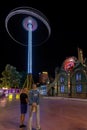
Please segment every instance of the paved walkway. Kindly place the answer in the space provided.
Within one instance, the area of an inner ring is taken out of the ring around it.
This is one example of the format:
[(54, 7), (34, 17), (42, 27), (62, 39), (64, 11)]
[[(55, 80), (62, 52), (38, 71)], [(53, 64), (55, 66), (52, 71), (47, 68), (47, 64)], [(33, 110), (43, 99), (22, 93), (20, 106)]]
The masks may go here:
[[(86, 99), (82, 100), (78, 99), (74, 99), (66, 98), (46, 97), (43, 99), (41, 99), (41, 104), (40, 102), (41, 110), (41, 126), (42, 130), (87, 130), (87, 101)], [(13, 99), (15, 100), (10, 101), (7, 99), (2, 99), (4, 100), (0, 100), (0, 130), (21, 130), (23, 129), (19, 129), (19, 123), (20, 113), (20, 109), (19, 100)], [(25, 121), (26, 126), (27, 125), (28, 119), (28, 113), (27, 113)], [(35, 129), (36, 124), (35, 123), (35, 114), (33, 119), (34, 121), (33, 126)], [(27, 128), (25, 129), (27, 130)], [(34, 128), (33, 130), (35, 130)]]

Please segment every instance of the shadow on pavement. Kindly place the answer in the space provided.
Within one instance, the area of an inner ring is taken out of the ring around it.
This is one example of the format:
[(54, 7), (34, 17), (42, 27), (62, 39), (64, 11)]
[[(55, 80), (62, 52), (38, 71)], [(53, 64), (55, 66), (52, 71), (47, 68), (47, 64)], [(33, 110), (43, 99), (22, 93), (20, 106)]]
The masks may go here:
[[(19, 130), (27, 130), (27, 128), (19, 128)], [(32, 130), (37, 130), (34, 128), (32, 128)]]

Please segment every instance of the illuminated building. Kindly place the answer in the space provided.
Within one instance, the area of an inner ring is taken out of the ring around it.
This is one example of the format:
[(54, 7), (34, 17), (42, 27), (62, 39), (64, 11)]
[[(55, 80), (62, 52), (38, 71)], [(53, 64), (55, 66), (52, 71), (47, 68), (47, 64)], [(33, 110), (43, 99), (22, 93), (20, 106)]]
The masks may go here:
[(39, 73), (39, 82), (42, 84), (46, 84), (48, 80), (48, 72), (47, 72), (43, 71), (45, 72)]
[(87, 98), (87, 61), (84, 61), (83, 63), (83, 53), (81, 49), (80, 48), (81, 52), (79, 50), (78, 56), (78, 60), (76, 57), (72, 56), (65, 59), (60, 69), (54, 74), (56, 74), (55, 77), (55, 81), (54, 81), (56, 85), (56, 92), (57, 96), (65, 97), (80, 98)]

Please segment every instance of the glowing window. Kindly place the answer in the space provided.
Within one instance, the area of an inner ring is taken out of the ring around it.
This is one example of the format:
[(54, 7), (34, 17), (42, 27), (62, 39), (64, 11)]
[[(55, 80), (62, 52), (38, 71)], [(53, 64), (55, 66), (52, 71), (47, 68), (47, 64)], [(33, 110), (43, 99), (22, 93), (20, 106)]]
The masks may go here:
[(81, 73), (77, 73), (76, 76), (76, 81), (81, 81)]
[(80, 84), (78, 85), (76, 85), (76, 92), (79, 92), (77, 93), (82, 92), (82, 85)]
[(64, 77), (60, 77), (60, 81), (61, 83), (64, 82)]
[(61, 93), (64, 93), (64, 85), (61, 85), (60, 88)]

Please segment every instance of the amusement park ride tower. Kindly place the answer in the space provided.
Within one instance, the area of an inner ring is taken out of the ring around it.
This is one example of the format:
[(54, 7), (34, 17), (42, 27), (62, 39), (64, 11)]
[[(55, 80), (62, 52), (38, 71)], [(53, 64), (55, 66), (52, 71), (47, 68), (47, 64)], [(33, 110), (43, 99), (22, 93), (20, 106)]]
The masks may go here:
[(32, 31), (36, 30), (37, 28), (37, 24), (36, 20), (31, 17), (28, 17), (24, 19), (23, 24), (24, 28), (28, 31), (28, 63), (27, 68), (28, 66), (27, 71), (27, 82), (26, 82), (27, 84), (27, 88), (29, 88), (29, 85), (30, 87), (33, 81), (32, 74)]
[[(51, 33), (51, 29), (47, 18), (39, 11), (33, 8), (29, 7), (19, 7), (14, 9), (7, 15), (7, 16), (5, 20), (5, 24), (6, 30), (11, 38), (16, 42), (23, 46), (27, 46), (28, 50), (27, 48), (28, 55), (27, 58), (28, 56), (27, 63), (27, 75), (26, 82), (27, 80), (26, 84), (27, 88), (29, 88), (30, 90), (33, 81), (32, 74), (32, 47), (34, 46), (38, 46), (47, 41)], [(36, 39), (38, 39), (38, 42), (35, 42), (35, 40), (33, 44), (33, 40), (32, 38), (33, 32), (37, 34), (38, 33), (39, 33), (38, 36), (40, 36)], [(28, 38), (27, 43), (25, 39), (26, 39), (26, 37), (23, 31), (21, 26), (20, 26), (21, 24), (22, 22), (22, 25), (25, 31), (27, 31), (28, 34)], [(23, 32), (23, 34), (20, 39), (20, 36), (17, 37), (17, 33), (15, 33), (17, 30), (19, 26), (19, 30), (18, 30), (21, 36), (22, 32)], [(37, 32), (36, 32), (36, 30), (41, 30)], [(40, 31), (44, 30), (44, 32), (42, 32)], [(42, 36), (39, 35), (43, 34), (42, 35)], [(40, 42), (39, 40), (40, 38)]]

